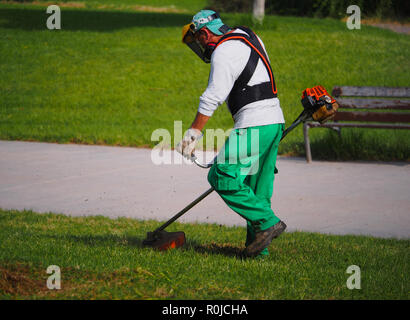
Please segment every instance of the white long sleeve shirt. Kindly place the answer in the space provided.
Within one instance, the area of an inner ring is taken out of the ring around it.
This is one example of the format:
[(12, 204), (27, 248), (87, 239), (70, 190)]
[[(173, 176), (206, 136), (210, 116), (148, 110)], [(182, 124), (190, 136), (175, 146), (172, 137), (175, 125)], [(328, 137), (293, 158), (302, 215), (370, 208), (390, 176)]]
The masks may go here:
[[(249, 59), (251, 53), (251, 49), (239, 40), (230, 40), (221, 44), (216, 48), (211, 57), (211, 66), (207, 90), (201, 95), (198, 112), (207, 116), (212, 116), (217, 107), (227, 100), (235, 82), (245, 67)], [(233, 116), (235, 129), (279, 123), (285, 123), (284, 117), (278, 98), (274, 98), (257, 101), (244, 106)], [(270, 79), (267, 71), (261, 59), (259, 59), (256, 69), (248, 84), (250, 86), (269, 81)], [(247, 33), (236, 28), (235, 33)], [(259, 38), (263, 47), (265, 46)]]

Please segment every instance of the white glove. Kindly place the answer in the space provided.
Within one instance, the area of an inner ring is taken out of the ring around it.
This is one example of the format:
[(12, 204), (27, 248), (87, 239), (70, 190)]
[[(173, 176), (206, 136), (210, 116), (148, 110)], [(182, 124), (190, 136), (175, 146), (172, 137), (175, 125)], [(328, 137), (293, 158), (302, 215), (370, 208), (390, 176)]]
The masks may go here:
[(176, 147), (176, 151), (182, 154), (185, 158), (190, 159), (193, 152), (195, 148), (197, 141), (202, 137), (202, 133), (200, 130), (193, 128), (189, 128), (186, 132), (181, 142), (180, 141)]

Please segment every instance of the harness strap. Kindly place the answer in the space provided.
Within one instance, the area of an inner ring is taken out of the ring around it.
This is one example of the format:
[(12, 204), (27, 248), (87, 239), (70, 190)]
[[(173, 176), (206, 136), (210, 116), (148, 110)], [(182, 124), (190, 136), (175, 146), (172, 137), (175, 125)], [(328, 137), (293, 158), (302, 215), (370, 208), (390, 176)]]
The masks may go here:
[(245, 87), (246, 87), (255, 71), (259, 60), (259, 56), (256, 51), (252, 50), (251, 53), (250, 57), (245, 67), (239, 76), (235, 83), (233, 88), (236, 89), (241, 89)]
[[(240, 29), (248, 33), (248, 35), (240, 33), (228, 33), (221, 38), (216, 45), (216, 47), (226, 41), (233, 40), (239, 40), (251, 48), (251, 53), (248, 61), (246, 65), (236, 81), (229, 95), (228, 104), (230, 110), (233, 116), (244, 106), (250, 103), (261, 100), (273, 98), (277, 96), (277, 92), (272, 70), (266, 54), (260, 42), (255, 34), (250, 29), (243, 27), (237, 27)], [(259, 61), (261, 59), (270, 77), (270, 81), (251, 86), (247, 85), (252, 77)]]

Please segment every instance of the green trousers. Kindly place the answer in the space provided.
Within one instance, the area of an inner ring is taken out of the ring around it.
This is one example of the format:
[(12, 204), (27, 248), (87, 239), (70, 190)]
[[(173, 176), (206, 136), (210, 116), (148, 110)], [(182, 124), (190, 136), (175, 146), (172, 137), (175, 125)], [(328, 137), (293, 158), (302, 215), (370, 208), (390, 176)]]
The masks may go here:
[[(277, 171), (275, 166), (279, 144), (285, 124), (273, 124), (271, 125), (259, 126), (232, 130), (222, 149), (218, 155), (217, 160), (211, 168), (208, 174), (208, 180), (211, 185), (229, 207), (247, 220), (247, 230), (246, 247), (254, 240), (256, 232), (268, 229), (281, 220), (275, 215), (271, 207), (271, 199), (273, 192), (274, 175)], [(260, 255), (267, 255), (269, 250), (265, 249)]]

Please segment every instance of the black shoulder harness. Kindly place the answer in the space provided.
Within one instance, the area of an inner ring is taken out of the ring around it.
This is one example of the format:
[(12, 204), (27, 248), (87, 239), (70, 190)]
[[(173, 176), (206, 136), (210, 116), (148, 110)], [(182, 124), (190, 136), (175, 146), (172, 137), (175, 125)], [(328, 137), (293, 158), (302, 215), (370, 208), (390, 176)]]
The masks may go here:
[[(248, 35), (241, 33), (228, 33), (221, 38), (216, 45), (216, 47), (226, 41), (233, 40), (239, 40), (251, 48), (251, 52), (250, 57), (246, 65), (236, 81), (229, 95), (228, 102), (228, 106), (233, 117), (243, 106), (256, 101), (277, 97), (277, 91), (272, 70), (268, 59), (266, 53), (256, 35), (249, 29), (245, 27), (238, 27), (238, 29), (245, 31)], [(247, 86), (255, 71), (259, 59), (261, 59), (270, 77), (270, 81), (265, 82), (252, 86)]]

